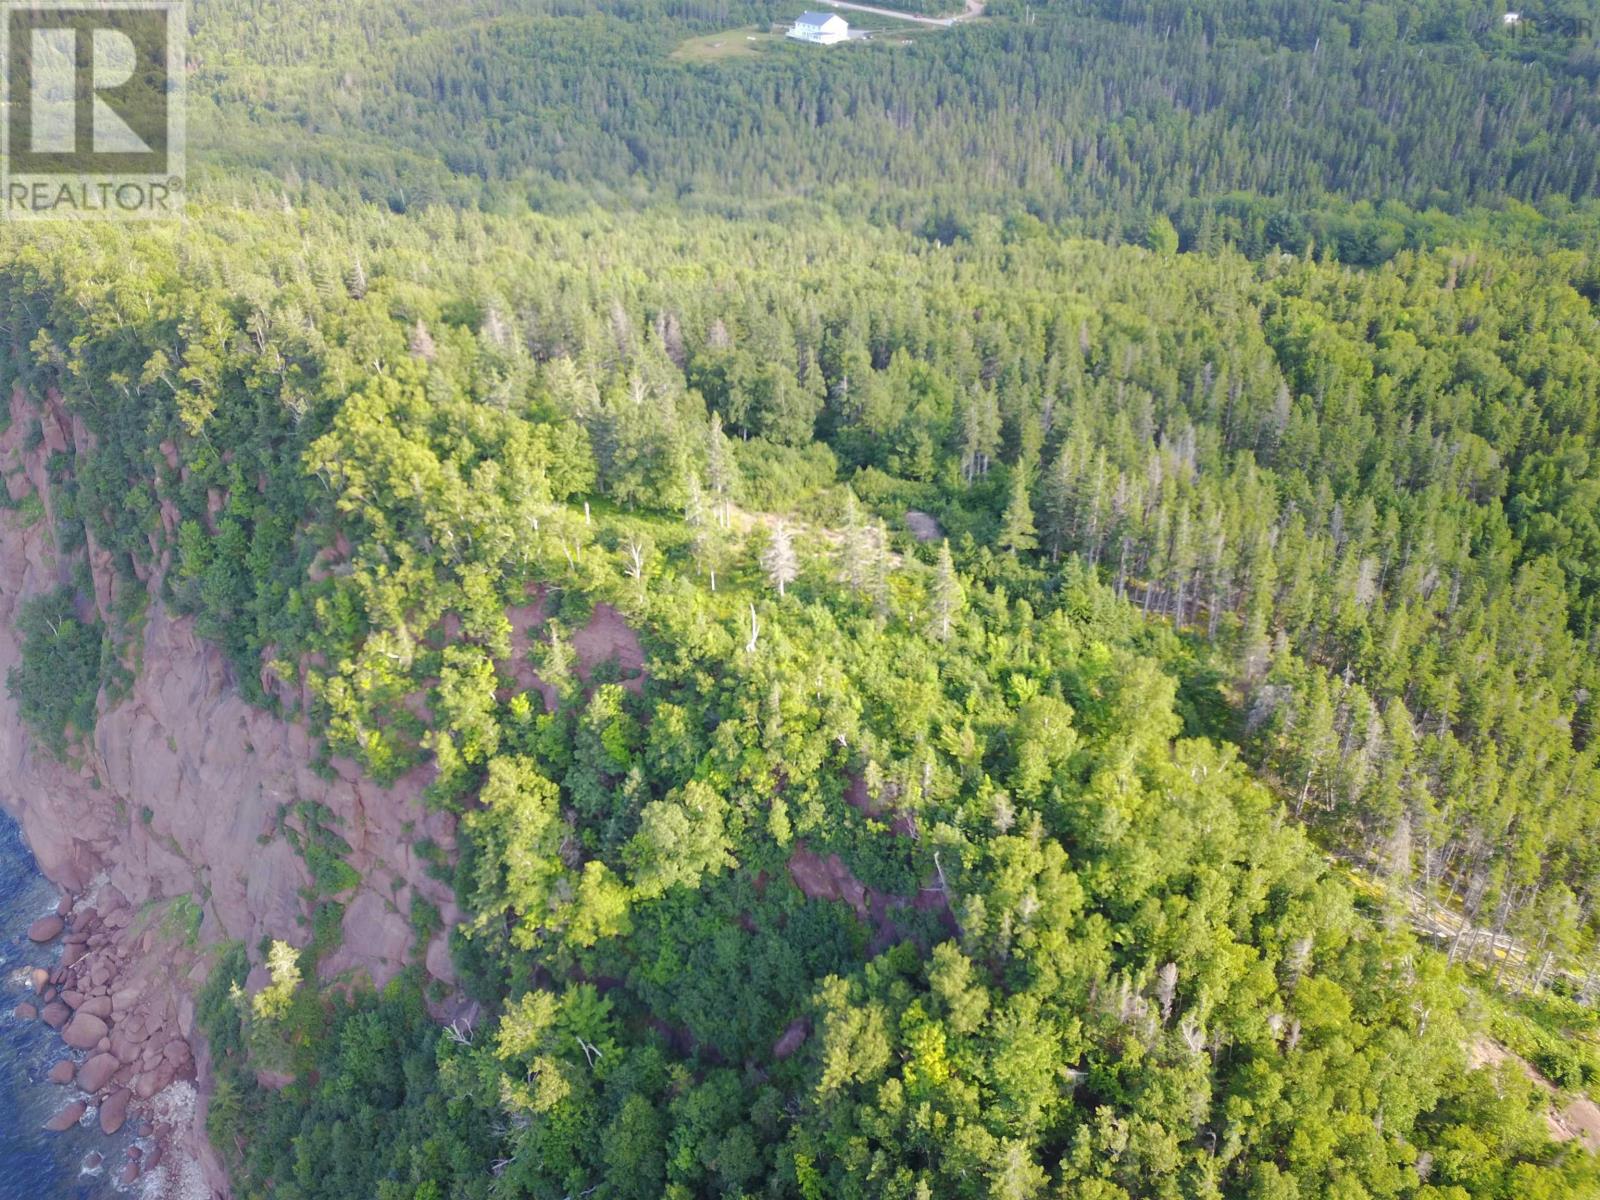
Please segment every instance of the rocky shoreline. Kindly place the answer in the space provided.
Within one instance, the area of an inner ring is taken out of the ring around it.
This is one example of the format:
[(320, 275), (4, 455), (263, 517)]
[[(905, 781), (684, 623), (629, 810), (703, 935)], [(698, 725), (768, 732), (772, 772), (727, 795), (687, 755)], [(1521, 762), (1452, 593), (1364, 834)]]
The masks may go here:
[(118, 889), (103, 881), (80, 895), (63, 895), (55, 915), (38, 918), (27, 932), (42, 957), (54, 950), (59, 956), (55, 966), (35, 965), (28, 972), (35, 999), (18, 1005), (16, 1018), (42, 1021), (61, 1036), (63, 1053), (47, 1077), (71, 1095), (44, 1127), (58, 1133), (92, 1120), (107, 1137), (132, 1129), (140, 1139), (125, 1150), (122, 1163), (105, 1162), (105, 1168), (124, 1188), (136, 1186), (149, 1200), (197, 1200), (222, 1194), (207, 1181), (209, 1153), (197, 1124), (198, 1066), (192, 1043), (194, 1015), (192, 993), (205, 978), (205, 955), (170, 928), (170, 905), (151, 905), (136, 911)]

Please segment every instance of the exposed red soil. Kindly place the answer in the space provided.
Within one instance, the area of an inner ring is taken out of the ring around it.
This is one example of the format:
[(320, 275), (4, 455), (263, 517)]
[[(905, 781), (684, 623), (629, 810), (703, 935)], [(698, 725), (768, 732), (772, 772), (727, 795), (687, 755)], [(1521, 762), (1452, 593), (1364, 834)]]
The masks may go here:
[[(646, 678), (644, 649), (638, 635), (618, 610), (606, 603), (596, 604), (586, 625), (571, 635), (577, 677), (588, 685), (601, 664), (614, 661), (623, 687), (638, 694)], [(547, 591), (542, 585), (529, 584), (526, 590), (527, 603), (508, 608), (505, 614), (511, 629), (510, 654), (494, 663), (499, 675), (510, 682), (496, 693), (502, 701), (520, 693), (538, 692), (547, 712), (556, 710), (560, 701), (555, 688), (540, 677), (529, 654), (543, 636), (550, 614), (547, 610)], [(460, 640), (463, 625), (458, 614), (449, 610), (440, 617), (438, 629), (444, 646)]]
[(511, 626), (511, 652), (509, 658), (495, 663), (500, 676), (511, 679), (511, 687), (502, 690), (501, 699), (523, 692), (537, 692), (542, 697), (546, 712), (553, 712), (559, 704), (555, 688), (540, 678), (529, 656), (531, 649), (547, 619), (545, 608), (545, 589), (539, 585), (529, 585), (527, 593), (531, 598), (529, 603), (509, 608), (505, 614)]
[(1554, 1106), (1559, 1099), (1559, 1090), (1529, 1062), (1492, 1039), (1480, 1036), (1468, 1048), (1468, 1065), (1473, 1069), (1485, 1067), (1496, 1068), (1508, 1061), (1515, 1062), (1523, 1074), (1550, 1097), (1551, 1102), (1544, 1115), (1552, 1140), (1559, 1142), (1578, 1140), (1591, 1152), (1600, 1150), (1600, 1106), (1587, 1096), (1579, 1095), (1559, 1110)]
[(802, 842), (797, 842), (788, 864), (790, 873), (797, 887), (810, 899), (843, 900), (850, 904), (860, 919), (867, 920), (870, 913), (865, 886), (857, 879), (836, 853), (825, 859), (811, 850)]
[(435, 723), (428, 697), (433, 688), (437, 686), (439, 680), (435, 677), (424, 680), (421, 687), (404, 698), (403, 704), (410, 713), (425, 725), (431, 728)]
[(917, 839), (918, 831), (915, 814), (893, 808), (880, 797), (875, 800), (871, 795), (862, 776), (857, 774), (851, 776), (843, 796), (847, 803), (865, 816), (886, 824), (895, 836)]
[(771, 1054), (773, 1059), (781, 1061), (790, 1057), (800, 1049), (809, 1037), (811, 1026), (808, 1019), (801, 1017), (792, 1021), (772, 1047)]
[(643, 688), (644, 653), (638, 635), (615, 608), (605, 603), (597, 603), (587, 625), (572, 636), (572, 643), (578, 659), (577, 672), (585, 683), (589, 682), (596, 668), (604, 662), (615, 661), (622, 677), (623, 686), (637, 692)]
[(858, 880), (836, 853), (824, 858), (808, 848), (803, 842), (797, 842), (788, 864), (791, 877), (802, 893), (811, 899), (841, 900), (850, 904), (859, 919), (872, 925), (876, 932), (870, 944), (872, 954), (880, 953), (904, 937), (893, 915), (906, 909), (940, 913), (951, 936), (959, 936), (959, 930), (943, 889), (935, 885), (924, 886), (913, 898), (869, 889)]
[[(313, 581), (320, 581), (334, 574), (340, 573), (350, 561), (352, 548), (348, 538), (342, 531), (335, 535), (334, 543), (318, 551), (308, 569), (308, 577)], [(208, 510), (213, 498), (208, 493)], [(216, 516), (214, 511), (210, 517)]]
[(444, 645), (449, 645), (459, 640), (461, 635), (462, 623), (459, 614), (453, 611), (446, 611), (441, 617), (439, 623)]

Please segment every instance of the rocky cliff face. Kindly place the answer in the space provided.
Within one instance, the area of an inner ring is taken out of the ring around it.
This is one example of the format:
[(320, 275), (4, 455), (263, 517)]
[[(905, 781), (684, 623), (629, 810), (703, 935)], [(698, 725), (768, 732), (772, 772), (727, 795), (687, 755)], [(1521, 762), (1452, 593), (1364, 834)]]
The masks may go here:
[[(388, 790), (363, 777), (352, 763), (337, 761), (330, 779), (312, 771), (313, 742), (304, 728), (249, 704), (236, 693), (223, 656), (153, 598), (143, 619), (137, 677), (129, 693), (113, 702), (102, 693), (95, 735), (61, 762), (33, 742), (11, 697), (0, 688), (0, 803), (19, 820), (44, 874), (75, 897), (110, 885), (137, 911), (154, 899), (190, 896), (202, 909), (201, 942), (241, 939), (254, 956), (263, 937), (303, 945), (310, 939), (309, 874), (296, 849), (280, 834), (285, 812), (299, 801), (316, 802), (332, 816), (330, 826), (351, 846), (347, 860), (362, 882), (337, 898), (346, 904), (343, 943), (321, 963), (325, 979), (364, 973), (380, 986), (420, 953), (433, 976), (454, 983), (442, 933), (425, 948), (415, 948), (409, 915), (414, 894), (439, 908), (447, 930), (457, 918), (451, 888), (430, 876), (413, 843), (427, 837), (448, 854), (454, 852), (454, 822), (418, 803), (426, 777), (418, 771)], [(12, 396), (12, 422), (0, 440), (0, 463), (13, 501), (37, 494), (45, 514), (30, 521), (28, 509), (0, 513), (0, 678), (22, 659), (15, 618), (23, 601), (69, 580), (75, 564), (59, 553), (52, 535), (55, 510), (46, 465), (51, 453), (88, 450), (90, 435), (52, 400), (37, 410), (23, 395)], [(87, 550), (96, 606), (105, 615), (119, 588), (145, 585), (115, 577), (108, 557), (91, 543)], [(191, 1027), (160, 1032), (192, 1038)], [(131, 961), (130, 947), (116, 947), (122, 961)], [(30, 433), (36, 418), (44, 437)]]

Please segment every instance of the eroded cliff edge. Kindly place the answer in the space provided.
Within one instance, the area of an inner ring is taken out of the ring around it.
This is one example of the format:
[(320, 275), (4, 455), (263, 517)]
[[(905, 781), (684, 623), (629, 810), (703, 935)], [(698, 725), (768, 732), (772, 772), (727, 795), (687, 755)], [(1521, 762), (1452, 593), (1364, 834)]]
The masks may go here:
[[(11, 420), (0, 440), (0, 463), (14, 508), (0, 515), (0, 679), (23, 660), (16, 619), (26, 600), (70, 583), (86, 559), (93, 590), (82, 588), (76, 602), (106, 620), (120, 588), (141, 587), (151, 595), (134, 634), (134, 679), (122, 695), (99, 695), (94, 734), (59, 759), (32, 739), (9, 692), (0, 688), (0, 804), (19, 821), (43, 873), (68, 893), (89, 899), (108, 886), (138, 912), (163, 899), (189, 897), (200, 908), (199, 944), (243, 941), (256, 962), (265, 938), (304, 946), (312, 937), (312, 903), (320, 899), (303, 856), (286, 834), (306, 805), (316, 806), (349, 851), (341, 856), (359, 882), (334, 897), (343, 907), (342, 939), (318, 964), (323, 979), (366, 977), (379, 986), (418, 958), (436, 980), (455, 984), (443, 931), (418, 947), (411, 917), (414, 896), (435, 907), (448, 931), (457, 918), (451, 887), (429, 873), (430, 862), (454, 855), (454, 819), (421, 806), (426, 767), (384, 789), (338, 758), (319, 774), (312, 737), (303, 726), (248, 703), (237, 692), (222, 654), (161, 605), (159, 565), (147, 580), (122, 578), (90, 538), (85, 549), (63, 554), (58, 547), (50, 458), (88, 451), (91, 435), (53, 399), (36, 405), (19, 392), (11, 397)], [(183, 1037), (195, 1050), (203, 1098), (205, 1051), (193, 1029), (192, 1007), (165, 996), (148, 1001), (139, 1015), (152, 1036)], [(110, 963), (127, 964), (161, 950), (144, 922), (131, 922), (139, 944), (106, 929), (96, 950)], [(213, 1193), (225, 1192), (226, 1181), (198, 1135), (203, 1112), (196, 1117), (193, 1144)], [(170, 981), (171, 991), (186, 992), (203, 976), (203, 960)], [(437, 849), (425, 859), (416, 848), (422, 843)]]

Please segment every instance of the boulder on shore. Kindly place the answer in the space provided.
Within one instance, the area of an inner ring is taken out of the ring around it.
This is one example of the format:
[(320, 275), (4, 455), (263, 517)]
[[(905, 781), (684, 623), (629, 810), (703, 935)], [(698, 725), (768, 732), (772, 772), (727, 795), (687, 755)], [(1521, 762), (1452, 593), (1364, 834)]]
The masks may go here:
[(59, 1030), (66, 1025), (71, 1015), (71, 1010), (58, 999), (45, 1005), (40, 1015), (42, 1020), (53, 1029)]
[(49, 986), (50, 972), (43, 967), (34, 967), (30, 973), (30, 982), (35, 993), (41, 993)]
[(76, 1072), (76, 1065), (71, 1059), (64, 1059), (54, 1065), (47, 1076), (49, 1082), (58, 1085), (66, 1085), (74, 1080)]
[(92, 1094), (96, 1093), (106, 1086), (122, 1065), (114, 1055), (107, 1053), (100, 1053), (86, 1060), (77, 1072), (77, 1084), (81, 1091)]
[(25, 1002), (18, 1004), (14, 1012), (15, 1017), (19, 1020), (31, 1021), (37, 1019), (38, 1015), (38, 1011), (34, 1005), (30, 1003)]
[(87, 1104), (82, 1101), (75, 1101), (62, 1109), (45, 1123), (44, 1128), (48, 1131), (57, 1133), (67, 1131), (79, 1122), (87, 1110)]
[(27, 936), (32, 942), (40, 944), (50, 942), (61, 934), (65, 926), (63, 919), (59, 916), (51, 915), (36, 920), (28, 929)]
[(125, 1122), (128, 1108), (133, 1094), (126, 1088), (122, 1088), (110, 1096), (102, 1105), (99, 1111), (100, 1126), (103, 1132), (108, 1135), (114, 1134), (120, 1130)]
[(86, 1050), (97, 1046), (102, 1039), (107, 1037), (108, 1029), (104, 1021), (100, 1018), (91, 1014), (80, 1012), (74, 1015), (63, 1031), (62, 1035), (67, 1044), (73, 1048)]

